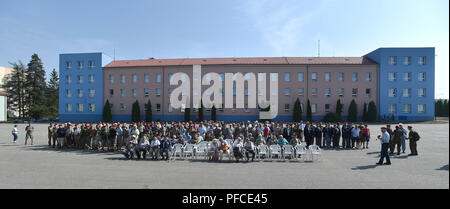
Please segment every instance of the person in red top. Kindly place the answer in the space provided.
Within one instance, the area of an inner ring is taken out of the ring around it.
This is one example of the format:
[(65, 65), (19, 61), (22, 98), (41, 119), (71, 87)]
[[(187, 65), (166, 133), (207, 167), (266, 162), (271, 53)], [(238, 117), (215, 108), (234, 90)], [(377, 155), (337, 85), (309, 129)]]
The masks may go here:
[(264, 130), (263, 128), (263, 134), (265, 138), (268, 138), (270, 134), (270, 129), (266, 123)]
[(363, 150), (364, 148), (368, 149), (368, 145), (370, 138), (370, 129), (368, 128), (368, 124), (366, 124), (368, 123), (364, 124), (364, 128), (362, 128), (362, 136), (363, 136), (362, 140), (363, 146)]

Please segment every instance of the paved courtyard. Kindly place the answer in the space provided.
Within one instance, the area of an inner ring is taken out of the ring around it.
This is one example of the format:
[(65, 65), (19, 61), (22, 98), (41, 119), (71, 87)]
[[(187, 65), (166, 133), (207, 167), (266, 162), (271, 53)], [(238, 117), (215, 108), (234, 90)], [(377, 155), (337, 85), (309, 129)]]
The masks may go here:
[(55, 150), (47, 146), (47, 124), (34, 124), (36, 141), (34, 145), (23, 145), (25, 124), (19, 124), (19, 142), (13, 145), (11, 131), (13, 124), (0, 124), (0, 188), (184, 188), (253, 188), (257, 189), (270, 188), (303, 188), (307, 189), (324, 188), (388, 188), (392, 189), (407, 188), (438, 188), (449, 189), (449, 128), (447, 124), (414, 124), (422, 138), (418, 143), (419, 156), (409, 156), (409, 145), (406, 154), (391, 157), (392, 165), (375, 166), (379, 156), (380, 144), (374, 137), (380, 134), (379, 125), (370, 125), (372, 136), (368, 149), (362, 150), (323, 150), (323, 160), (318, 162), (269, 162), (235, 163), (227, 162), (213, 163), (201, 160), (194, 161), (188, 160), (176, 160), (171, 162), (143, 160), (126, 160), (120, 153), (114, 153), (74, 150)]

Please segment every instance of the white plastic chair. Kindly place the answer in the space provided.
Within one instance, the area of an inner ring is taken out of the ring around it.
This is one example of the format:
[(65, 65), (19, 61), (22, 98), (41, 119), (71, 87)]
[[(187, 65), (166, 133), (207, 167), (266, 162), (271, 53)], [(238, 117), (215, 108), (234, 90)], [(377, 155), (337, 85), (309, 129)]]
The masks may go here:
[(187, 157), (187, 155), (191, 155), (192, 159), (194, 159), (194, 151), (195, 145), (193, 144), (187, 144), (183, 149), (184, 158), (185, 157)]
[(304, 162), (307, 156), (306, 151), (307, 150), (305, 146), (303, 145), (296, 145), (295, 148), (295, 158), (298, 162), (299, 160), (298, 156), (300, 155), (304, 156), (302, 158)]
[(184, 157), (183, 154), (182, 144), (175, 144), (174, 146), (173, 144), (172, 151), (172, 159), (176, 159), (175, 158), (178, 152), (179, 157), (183, 158)]
[(270, 145), (269, 150), (269, 157), (271, 161), (274, 155), (277, 155), (280, 160), (281, 158), (281, 147), (278, 145)]
[(268, 160), (269, 156), (268, 146), (263, 144), (261, 144), (257, 146), (257, 152), (258, 150), (257, 157), (259, 161), (261, 159), (261, 155), (264, 155), (266, 160), (267, 158)]
[(226, 142), (230, 145), (234, 144), (233, 143), (233, 139), (225, 139)]
[(289, 154), (290, 159), (293, 159), (294, 151), (294, 147), (293, 149), (292, 145), (285, 145), (282, 147), (283, 151), (283, 160), (285, 160), (287, 154), (288, 156)]
[(311, 145), (310, 144), (309, 149), (311, 153), (311, 160), (314, 161), (314, 156), (316, 155), (318, 160), (320, 160), (322, 156), (322, 153), (320, 147), (316, 145)]
[(197, 158), (199, 156), (203, 155), (205, 158), (206, 160), (208, 153), (208, 143), (206, 142), (204, 143), (203, 142), (199, 143), (196, 147), (195, 158)]

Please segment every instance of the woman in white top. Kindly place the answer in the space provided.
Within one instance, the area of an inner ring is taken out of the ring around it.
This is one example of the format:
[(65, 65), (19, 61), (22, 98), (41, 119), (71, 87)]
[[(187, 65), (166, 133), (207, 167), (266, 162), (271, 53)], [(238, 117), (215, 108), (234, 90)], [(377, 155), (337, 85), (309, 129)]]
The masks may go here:
[(213, 139), (213, 140), (209, 148), (209, 153), (208, 151), (209, 156), (209, 160), (218, 160), (219, 148), (218, 141), (217, 139)]
[(13, 129), (12, 130), (13, 139), (13, 143), (17, 143), (16, 142), (18, 138), (18, 134), (17, 125), (14, 125)]
[(233, 148), (233, 153), (236, 160), (237, 163), (241, 157), (242, 158), (243, 154), (242, 156), (242, 146), (243, 148), (242, 138), (240, 137), (239, 136), (235, 142), (234, 141)]

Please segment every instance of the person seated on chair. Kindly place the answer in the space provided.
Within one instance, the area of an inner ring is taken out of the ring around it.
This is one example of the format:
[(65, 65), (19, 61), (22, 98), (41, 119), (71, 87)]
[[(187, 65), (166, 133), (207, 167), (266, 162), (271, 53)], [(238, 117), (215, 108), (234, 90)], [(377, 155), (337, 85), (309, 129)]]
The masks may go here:
[(152, 158), (152, 160), (158, 159), (158, 156), (160, 151), (159, 151), (161, 143), (160, 142), (156, 136), (154, 136), (153, 139), (150, 144), (150, 154)]
[(244, 144), (244, 146), (245, 154), (247, 158), (247, 163), (249, 160), (249, 153), (252, 154), (252, 162), (253, 162), (255, 157), (254, 146), (252, 142), (247, 138), (246, 137)]
[(279, 137), (277, 141), (277, 144), (282, 148), (281, 151), (281, 156), (283, 157), (284, 155), (283, 146), (288, 144), (288, 141), (282, 136), (284, 135), (279, 135)]
[(211, 160), (217, 161), (218, 160), (219, 148), (218, 140), (217, 139), (213, 139), (208, 151), (208, 159)]
[(237, 163), (242, 156), (242, 146), (243, 148), (242, 138), (240, 137), (238, 137), (234, 143), (233, 146), (233, 153), (236, 160)]
[(224, 153), (228, 153), (229, 151), (228, 152), (229, 148), (229, 145), (227, 141), (222, 138), (224, 137), (220, 137), (219, 140), (218, 144), (219, 146), (220, 158), (221, 160)]
[(135, 153), (135, 148), (138, 143), (136, 135), (131, 135), (128, 139), (128, 140), (125, 145), (125, 148), (123, 154), (124, 154), (126, 158), (133, 158), (133, 157)]
[(263, 145), (266, 143), (262, 135), (263, 134), (259, 134), (256, 141), (256, 146)]
[(170, 153), (172, 148), (172, 144), (171, 141), (168, 136), (165, 136), (161, 142), (160, 145), (160, 153), (163, 161), (164, 159), (164, 153), (166, 157), (165, 159), (168, 160), (170, 159)]
[(145, 159), (147, 154), (148, 146), (150, 145), (145, 134), (142, 134), (140, 138), (137, 146), (136, 147), (136, 154), (138, 159), (140, 159), (142, 152), (143, 159)]

